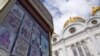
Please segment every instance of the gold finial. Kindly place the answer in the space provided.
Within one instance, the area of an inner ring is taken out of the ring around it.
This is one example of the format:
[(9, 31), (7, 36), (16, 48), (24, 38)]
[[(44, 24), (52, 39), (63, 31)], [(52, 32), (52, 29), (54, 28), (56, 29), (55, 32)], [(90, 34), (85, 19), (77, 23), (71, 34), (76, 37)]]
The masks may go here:
[(94, 14), (98, 11), (100, 11), (100, 6), (95, 6), (97, 7), (92, 7), (92, 15), (96, 15)]

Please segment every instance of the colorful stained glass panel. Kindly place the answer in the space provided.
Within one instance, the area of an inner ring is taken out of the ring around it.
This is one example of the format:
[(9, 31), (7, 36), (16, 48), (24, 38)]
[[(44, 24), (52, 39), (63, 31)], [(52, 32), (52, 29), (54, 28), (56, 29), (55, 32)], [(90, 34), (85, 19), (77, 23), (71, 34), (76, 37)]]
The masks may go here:
[(16, 56), (27, 56), (29, 45), (27, 42), (22, 39), (23, 38), (18, 37), (17, 41), (13, 50), (13, 53), (12, 54)]

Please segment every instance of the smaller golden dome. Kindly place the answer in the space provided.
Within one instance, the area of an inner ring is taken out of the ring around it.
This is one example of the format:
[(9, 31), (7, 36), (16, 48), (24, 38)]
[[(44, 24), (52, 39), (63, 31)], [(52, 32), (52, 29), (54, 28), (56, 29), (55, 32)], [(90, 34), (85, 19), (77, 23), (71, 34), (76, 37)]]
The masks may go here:
[(100, 11), (100, 6), (95, 6), (97, 7), (92, 7), (92, 15), (96, 15), (94, 14), (98, 11)]
[(65, 28), (68, 24), (76, 22), (81, 22), (85, 23), (85, 20), (83, 18), (79, 17), (70, 17), (70, 19), (66, 21), (63, 28)]

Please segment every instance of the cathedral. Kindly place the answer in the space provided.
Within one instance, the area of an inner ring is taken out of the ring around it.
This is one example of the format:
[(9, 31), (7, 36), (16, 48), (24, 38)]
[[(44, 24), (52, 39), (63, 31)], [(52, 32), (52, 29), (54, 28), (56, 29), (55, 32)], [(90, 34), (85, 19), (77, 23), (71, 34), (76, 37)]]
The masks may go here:
[(97, 6), (93, 7), (91, 11), (92, 11), (90, 16), (88, 20), (83, 20), (85, 19), (79, 16), (71, 17), (66, 21), (62, 30), (62, 34), (61, 35), (54, 33), (52, 37), (51, 44), (52, 42), (52, 56), (100, 56), (100, 47), (99, 49), (100, 45), (100, 6)]

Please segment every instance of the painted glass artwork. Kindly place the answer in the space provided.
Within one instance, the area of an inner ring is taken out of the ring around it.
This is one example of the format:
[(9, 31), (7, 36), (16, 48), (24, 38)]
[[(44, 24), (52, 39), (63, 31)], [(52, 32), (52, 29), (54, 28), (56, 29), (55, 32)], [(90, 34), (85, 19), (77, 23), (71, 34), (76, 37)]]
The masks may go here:
[(16, 56), (27, 56), (29, 45), (27, 42), (25, 42), (22, 38), (18, 37), (17, 41), (13, 50), (13, 53), (12, 54)]
[(32, 47), (31, 49), (30, 56), (40, 56), (40, 50), (39, 50), (36, 48)]
[(20, 20), (22, 20), (22, 19), (24, 15), (24, 13), (21, 7), (16, 4), (15, 4), (11, 10), (11, 13), (12, 11), (14, 15)]
[(42, 56), (49, 56), (49, 48), (48, 39), (46, 38), (47, 37), (41, 34), (41, 48)]
[(13, 33), (4, 27), (0, 27), (0, 48), (2, 48), (8, 51), (10, 51), (14, 38), (14, 37)]
[(33, 26), (32, 33), (32, 40), (31, 41), (32, 45), (33, 45), (38, 48), (40, 47), (40, 33), (37, 27), (35, 26)]
[(84, 54), (80, 45), (81, 44), (77, 44), (77, 46), (80, 56), (84, 56)]
[(76, 50), (76, 47), (74, 46), (73, 45), (72, 49), (74, 56), (78, 56), (78, 54)]
[(17, 32), (18, 29), (20, 24), (20, 20), (12, 13), (14, 12), (9, 12), (9, 13), (5, 19), (3, 23), (5, 27), (9, 28), (10, 29), (15, 32)]
[(32, 18), (30, 17), (32, 16), (25, 15), (23, 22), (25, 25), (26, 23), (26, 26), (30, 29), (28, 30), (32, 30), (33, 22)]
[(3, 25), (4, 23), (4, 27), (5, 26), (15, 32), (17, 32), (18, 29), (24, 15), (24, 13), (22, 9), (18, 6), (15, 4), (8, 14), (4, 21)]
[(91, 55), (87, 46), (85, 42), (83, 42), (82, 45), (84, 49), (87, 56), (91, 56)]
[(23, 21), (23, 22), (21, 26), (19, 36), (20, 36), (25, 39), (25, 40), (30, 41), (32, 29), (33, 23), (31, 19), (30, 20), (30, 16), (29, 18), (26, 14)]

